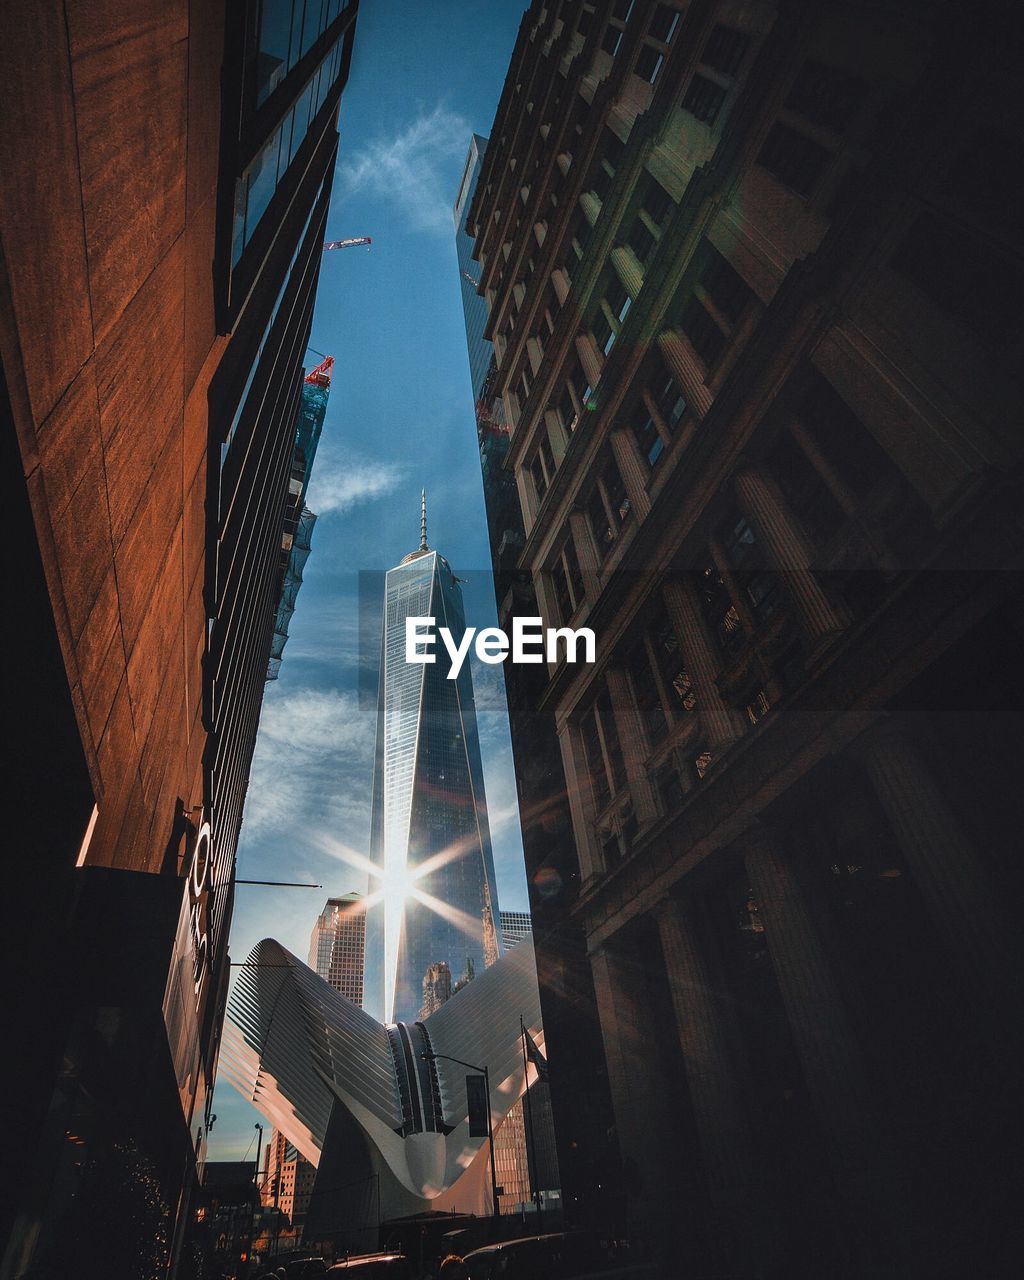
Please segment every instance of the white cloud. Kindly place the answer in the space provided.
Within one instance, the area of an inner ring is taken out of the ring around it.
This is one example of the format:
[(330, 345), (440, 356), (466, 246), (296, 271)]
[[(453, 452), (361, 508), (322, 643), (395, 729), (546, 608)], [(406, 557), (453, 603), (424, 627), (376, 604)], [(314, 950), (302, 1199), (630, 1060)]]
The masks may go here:
[(472, 131), (469, 122), (462, 116), (439, 103), (428, 115), (421, 110), (416, 119), (392, 136), (379, 138), (339, 161), (337, 173), (342, 195), (367, 191), (395, 204), (411, 230), (453, 234), (452, 211), (455, 194), (451, 172), (451, 162), (461, 160), (467, 151)]
[(307, 498), (308, 506), (320, 516), (344, 513), (358, 505), (385, 497), (393, 491), (403, 478), (404, 470), (399, 464), (369, 459), (344, 446), (330, 446), (319, 451), (311, 479)]
[(302, 689), (292, 692), (269, 691), (265, 699), (245, 807), (244, 832), (247, 842), (288, 831), (308, 833), (319, 827), (335, 835), (368, 826), (370, 780), (372, 771), (375, 716), (359, 708), (357, 694), (332, 690)]

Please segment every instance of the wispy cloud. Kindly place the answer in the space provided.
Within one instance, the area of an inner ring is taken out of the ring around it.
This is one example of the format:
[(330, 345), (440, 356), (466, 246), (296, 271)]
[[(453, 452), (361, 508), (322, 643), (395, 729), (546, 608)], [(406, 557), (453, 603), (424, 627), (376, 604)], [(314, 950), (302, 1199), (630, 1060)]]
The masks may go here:
[(342, 444), (320, 449), (312, 475), (308, 497), (309, 506), (320, 516), (344, 513), (358, 505), (384, 497), (391, 493), (404, 477), (404, 469), (396, 463), (373, 460)]
[(394, 204), (412, 230), (452, 235), (452, 208), (454, 201), (452, 162), (464, 158), (472, 130), (467, 119), (440, 103), (429, 113), (420, 112), (413, 121), (393, 135), (380, 137), (340, 161), (337, 172), (342, 194), (368, 192)]
[(374, 717), (359, 709), (357, 695), (346, 691), (303, 689), (287, 693), (269, 692), (264, 704), (245, 808), (245, 837), (250, 841), (289, 831), (324, 829), (335, 834), (354, 826), (361, 831), (368, 823), (370, 783), (373, 757)]

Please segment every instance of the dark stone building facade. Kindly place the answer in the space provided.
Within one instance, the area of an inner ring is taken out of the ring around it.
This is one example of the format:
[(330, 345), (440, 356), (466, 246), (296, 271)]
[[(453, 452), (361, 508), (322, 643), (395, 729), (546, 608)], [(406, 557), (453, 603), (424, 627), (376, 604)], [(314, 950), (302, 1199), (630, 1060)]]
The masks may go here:
[(2, 273), (0, 284), (4, 473), (17, 618), (8, 652), (5, 739), (14, 857), (5, 890), (7, 962), (5, 1097), (17, 1104), (4, 1126), (9, 1149), (0, 1208), (0, 1274), (140, 1274), (167, 1264), (186, 1273), (182, 1244), (193, 1189), (202, 1167), (227, 983), (234, 859), (274, 622), (285, 509), (302, 378), (335, 156), (337, 111), (351, 56), (356, 4), (278, 0), (109, 4), (87, 0), (11, 2), (0, 15)]
[(1021, 289), (1020, 125), (1013, 94), (1021, 41), (1011, 5), (905, 5), (547, 0), (525, 14), (469, 215), (496, 361), (489, 412), (510, 428), (504, 468), (517, 482), (526, 535), (500, 615), (540, 613), (547, 624), (595, 628), (597, 663), (506, 668), (562, 1176), (570, 1210), (598, 1193), (574, 1152), (597, 1158), (604, 1138), (600, 1079), (584, 1077), (586, 1028), (600, 1025), (619, 1158), (614, 1197), (634, 1238), (673, 1274), (819, 1276), (1012, 1274), (1020, 1251), (1013, 1237), (1021, 1009), (1012, 989), (1019, 960), (1021, 705)]

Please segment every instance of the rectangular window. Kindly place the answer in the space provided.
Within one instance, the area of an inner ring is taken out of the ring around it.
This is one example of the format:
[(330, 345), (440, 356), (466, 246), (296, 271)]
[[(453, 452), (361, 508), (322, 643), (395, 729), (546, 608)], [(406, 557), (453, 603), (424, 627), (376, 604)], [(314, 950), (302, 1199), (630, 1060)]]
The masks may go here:
[(692, 712), (696, 706), (696, 699), (689, 676), (684, 669), (675, 630), (664, 609), (659, 607), (652, 618), (648, 636), (655, 663), (674, 712)]
[(753, 295), (748, 285), (727, 260), (711, 246), (707, 246), (711, 255), (708, 264), (701, 273), (700, 282), (719, 312), (732, 323), (736, 323)]
[(684, 793), (678, 771), (671, 762), (667, 762), (660, 767), (655, 776), (655, 785), (664, 814), (668, 814), (673, 812), (682, 805), (684, 798)]
[(722, 653), (729, 657), (742, 648), (745, 641), (744, 628), (724, 580), (714, 564), (710, 562), (702, 572), (697, 583), (702, 611), (706, 622)]
[(234, 221), (232, 236), (232, 266), (237, 263), (271, 201), (279, 183), (306, 136), (311, 119), (315, 118), (315, 93), (317, 85), (327, 81), (324, 97), (336, 77), (339, 62), (334, 56), (338, 46), (337, 41), (303, 88), (294, 106), (241, 176), (236, 180)]
[(684, 309), (680, 318), (679, 327), (689, 340), (697, 354), (709, 367), (714, 365), (722, 354), (727, 344), (727, 337), (697, 298), (692, 296)]
[(664, 44), (669, 44), (675, 35), (680, 19), (679, 11), (664, 3), (657, 3), (648, 28), (648, 34), (654, 39)]
[(605, 808), (611, 797), (611, 790), (602, 752), (597, 720), (597, 712), (595, 706), (580, 720), (580, 734), (588, 772), (594, 791), (596, 806), (599, 812)]
[(780, 122), (776, 122), (772, 127), (763, 145), (757, 162), (776, 177), (780, 183), (804, 197), (811, 195), (831, 158), (831, 153), (820, 144)]
[(665, 444), (654, 418), (647, 407), (642, 398), (638, 403), (629, 423), (640, 454), (646, 459), (649, 467), (653, 470), (664, 450)]
[(722, 24), (716, 24), (712, 29), (701, 55), (701, 62), (727, 76), (735, 78), (749, 47), (749, 37)]
[(608, 692), (606, 688), (598, 697), (595, 706), (598, 716), (608, 762), (612, 787), (616, 791), (625, 786), (626, 778), (623, 757), (615, 720)]
[(643, 197), (642, 207), (654, 226), (663, 230), (675, 206), (673, 199), (661, 184), (652, 179), (649, 183)]
[(616, 55), (621, 44), (623, 34), (622, 29), (613, 25), (609, 24), (604, 34), (602, 41), (602, 49), (613, 57)]
[(781, 601), (781, 591), (778, 574), (763, 567), (763, 554), (753, 530), (745, 518), (734, 514), (725, 523), (720, 536), (724, 554), (735, 573), (737, 584), (744, 592), (752, 611), (759, 620), (768, 620), (777, 610)]
[(662, 53), (646, 43), (641, 45), (636, 60), (634, 70), (636, 75), (641, 79), (651, 84), (655, 83), (662, 67), (664, 59)]
[(715, 122), (726, 97), (726, 90), (716, 83), (695, 72), (682, 102), (684, 108), (698, 120), (710, 126)]
[(658, 242), (644, 221), (638, 217), (634, 222), (630, 230), (626, 243), (638, 260), (642, 267), (646, 267), (653, 258)]
[(629, 656), (629, 664), (638, 711), (646, 729), (651, 747), (655, 749), (664, 741), (668, 733), (669, 725), (659, 689), (653, 674), (646, 644), (642, 638), (634, 647)]
[(666, 426), (670, 432), (674, 431), (687, 409), (687, 402), (674, 379), (665, 366), (663, 361), (659, 361), (661, 369), (660, 375), (652, 385), (652, 396)]

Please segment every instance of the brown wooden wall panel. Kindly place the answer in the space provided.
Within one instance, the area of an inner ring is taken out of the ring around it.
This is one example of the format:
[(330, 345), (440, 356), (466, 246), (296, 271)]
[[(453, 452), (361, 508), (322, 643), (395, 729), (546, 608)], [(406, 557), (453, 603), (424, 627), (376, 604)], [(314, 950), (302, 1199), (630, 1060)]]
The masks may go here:
[(44, 471), (47, 502), (51, 520), (60, 521), (79, 486), (86, 482), (95, 487), (98, 474), (103, 491), (102, 501), (105, 506), (105, 486), (102, 482), (102, 458), (95, 370), (90, 361), (78, 374), (47, 418), (36, 429), (38, 460)]
[(129, 683), (138, 741), (144, 745), (151, 734), (161, 735), (164, 726), (152, 723), (160, 689), (169, 666), (181, 671), (182, 659), (182, 644), (180, 622), (182, 609), (181, 566), (181, 531), (179, 522), (166, 550), (163, 562), (152, 566), (145, 579), (148, 590), (148, 604), (134, 645), (129, 654), (128, 665)]
[[(4, 253), (32, 413), (36, 423), (46, 417), (87, 359), (93, 343), (70, 66), (63, 7), (59, 0), (6, 0), (0, 7), (0, 83), (2, 87), (3, 127), (0, 131), (0, 170), (5, 176), (0, 192)], [(61, 309), (60, 333), (53, 333), (53, 307), (59, 298)]]
[(78, 641), (76, 651), (79, 670), (79, 683), (93, 740), (98, 743), (104, 735), (117, 689), (125, 674), (126, 664), (121, 631), (115, 577), (112, 573), (105, 578), (99, 595)]
[(216, 199), (212, 193), (208, 199), (191, 212), (186, 230), (185, 277), (184, 384), (187, 392), (199, 380), (204, 363), (217, 337), (215, 316), (213, 278), (213, 247), (215, 231)]
[(127, 6), (107, 0), (69, 0), (67, 5), (89, 267), (97, 339), (104, 337), (184, 227), (185, 207), (184, 176), (186, 112), (187, 10), (184, 1), (138, 0)]
[[(180, 543), (181, 500), (180, 495), (180, 436), (173, 432), (168, 439), (162, 456), (125, 537), (115, 554), (118, 578), (122, 625), (127, 656), (131, 659), (137, 640), (151, 610), (153, 597), (175, 529)], [(175, 610), (180, 615), (182, 591), (179, 548), (179, 572)]]
[(53, 521), (53, 533), (72, 643), (77, 643), (108, 577), (112, 577), (114, 569), (101, 460), (94, 454), (86, 474), (72, 496), (61, 518)]
[(182, 408), (181, 371), (184, 315), (182, 276), (182, 243), (168, 245), (166, 255), (97, 349), (97, 380), (113, 540), (119, 547), (144, 496), (172, 433), (180, 433)]
[(222, 9), (206, 0), (188, 0), (188, 124), (186, 166), (186, 208), (189, 219), (195, 216), (197, 210), (217, 188), (220, 138), (220, 113), (210, 107), (219, 103), (221, 91), (221, 71), (224, 49), (224, 22)]

